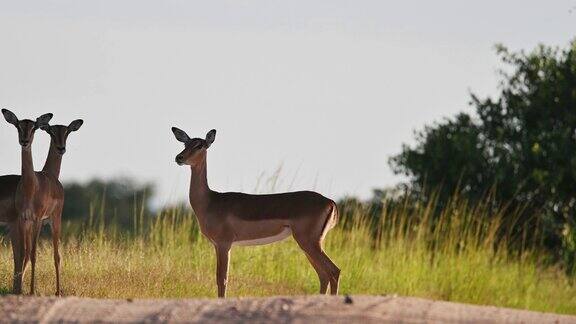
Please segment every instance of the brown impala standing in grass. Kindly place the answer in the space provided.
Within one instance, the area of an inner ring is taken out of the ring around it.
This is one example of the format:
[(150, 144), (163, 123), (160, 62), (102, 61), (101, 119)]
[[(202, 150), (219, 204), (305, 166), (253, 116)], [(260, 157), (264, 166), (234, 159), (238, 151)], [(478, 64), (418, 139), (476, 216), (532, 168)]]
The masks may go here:
[(191, 179), (189, 196), (191, 205), (196, 215), (202, 232), (215, 246), (217, 262), (216, 274), (218, 290), (218, 297), (225, 297), (226, 290), (230, 249), (232, 245), (256, 245), (267, 244), (284, 239), (291, 235), (302, 249), (317, 273), (320, 281), (320, 293), (325, 294), (329, 284), (331, 294), (337, 294), (338, 290), (340, 270), (323, 251), (322, 242), (327, 232), (337, 224), (338, 212), (335, 202), (315, 192), (305, 191), (263, 195), (254, 195), (233, 192), (223, 193), (212, 191), (207, 184), (207, 150), (215, 140), (216, 130), (208, 132), (205, 139), (191, 138), (182, 130), (173, 126), (172, 130), (177, 140), (185, 144), (185, 150), (176, 156), (176, 162), (180, 165), (188, 164), (191, 168)]
[[(66, 140), (70, 132), (78, 130), (82, 124), (82, 120), (75, 120), (68, 126), (50, 126), (48, 123), (53, 114), (43, 115), (34, 122), (27, 120), (19, 121), (13, 113), (3, 108), (2, 112), (6, 120), (17, 127), (22, 148), (22, 176), (10, 175), (0, 177), (0, 222), (4, 222), (9, 225), (14, 257), (14, 272), (13, 293), (22, 293), (23, 277), (29, 260), (32, 264), (32, 272), (30, 293), (34, 295), (35, 287), (35, 266), (37, 241), (43, 220), (49, 220), (51, 225), (56, 275), (56, 295), (60, 295), (60, 265), (59, 244), (61, 221), (61, 215), (64, 199), (62, 186), (58, 180), (61, 164), (62, 156), (65, 152)], [(43, 170), (39, 172), (34, 172), (31, 153), (31, 147), (34, 133), (37, 128), (41, 128), (51, 135), (50, 149)]]

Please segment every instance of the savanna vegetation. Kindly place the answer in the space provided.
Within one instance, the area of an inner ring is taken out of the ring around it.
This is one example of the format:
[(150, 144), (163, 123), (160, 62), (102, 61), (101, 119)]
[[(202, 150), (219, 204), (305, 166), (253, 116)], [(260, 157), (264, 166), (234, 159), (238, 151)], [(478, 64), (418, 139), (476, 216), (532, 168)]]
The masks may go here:
[[(389, 160), (393, 169), (408, 176), (409, 182), (393, 189), (377, 190), (369, 202), (347, 197), (339, 202), (341, 218), (338, 226), (329, 233), (325, 243), (328, 254), (342, 269), (341, 292), (353, 294), (395, 294), (463, 302), (576, 314), (576, 286), (574, 282), (576, 251), (576, 41), (563, 50), (542, 46), (532, 52), (511, 53), (501, 46), (497, 49), (507, 67), (502, 73), (500, 97), (482, 99), (472, 95), (473, 114), (463, 113), (432, 125), (418, 132), (415, 146), (404, 146), (401, 153)], [(163, 297), (212, 297), (216, 296), (214, 248), (200, 233), (192, 211), (184, 205), (153, 212), (145, 201), (153, 194), (153, 187), (122, 180), (109, 182), (94, 181), (86, 184), (67, 183), (63, 235), (63, 291), (65, 295), (125, 298)], [(319, 289), (316, 274), (296, 244), (291, 239), (268, 246), (232, 248), (228, 296), (257, 296), (316, 293)], [(37, 283), (40, 294), (53, 294), (54, 278), (51, 245), (46, 239), (39, 252)], [(4, 239), (0, 254), (0, 289), (6, 293), (11, 287), (12, 259), (8, 242)]]
[[(335, 262), (342, 268), (341, 292), (353, 294), (393, 294), (566, 313), (576, 313), (576, 288), (571, 277), (559, 268), (548, 263), (537, 236), (529, 235), (529, 229), (514, 231), (516, 223), (503, 217), (508, 214), (505, 209), (493, 209), (490, 204), (470, 205), (461, 199), (452, 199), (439, 215), (435, 215), (436, 206), (434, 202), (426, 204), (384, 204), (376, 223), (364, 206), (342, 206), (344, 213), (340, 226), (331, 231), (326, 240), (326, 249)], [(215, 263), (213, 247), (200, 233), (194, 216), (188, 210), (168, 209), (153, 217), (145, 218), (141, 208), (132, 212), (132, 223), (129, 232), (107, 223), (100, 205), (94, 208), (91, 217), (80, 226), (68, 222), (64, 232), (62, 279), (64, 295), (122, 298), (169, 297), (214, 297), (216, 293), (214, 269)], [(230, 297), (305, 294), (317, 293), (318, 285), (316, 274), (296, 244), (290, 240), (262, 247), (237, 247), (232, 250), (231, 271), (229, 286)], [(51, 245), (48, 239), (40, 245), (36, 288), (40, 294), (53, 294), (54, 276)], [(12, 269), (11, 254), (6, 242), (1, 250), (0, 273), (1, 290), (9, 291)]]

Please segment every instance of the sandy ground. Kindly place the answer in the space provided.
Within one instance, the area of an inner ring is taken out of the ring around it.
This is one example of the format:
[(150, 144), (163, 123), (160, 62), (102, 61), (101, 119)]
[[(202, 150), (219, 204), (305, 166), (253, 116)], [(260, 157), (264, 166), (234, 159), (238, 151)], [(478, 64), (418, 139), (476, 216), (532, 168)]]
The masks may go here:
[(347, 298), (343, 296), (330, 297), (326, 296), (252, 298), (218, 300), (214, 299), (194, 299), (172, 300), (167, 299), (129, 300), (95, 299), (71, 297), (62, 298), (5, 296), (0, 299), (0, 322), (38, 322), (42, 323), (69, 322), (103, 322), (107, 323), (130, 322), (167, 322), (234, 323), (244, 322), (257, 323), (380, 323), (384, 322), (403, 323), (539, 323), (576, 323), (576, 316), (566, 316), (485, 306), (477, 306), (407, 297), (383, 296), (354, 296)]

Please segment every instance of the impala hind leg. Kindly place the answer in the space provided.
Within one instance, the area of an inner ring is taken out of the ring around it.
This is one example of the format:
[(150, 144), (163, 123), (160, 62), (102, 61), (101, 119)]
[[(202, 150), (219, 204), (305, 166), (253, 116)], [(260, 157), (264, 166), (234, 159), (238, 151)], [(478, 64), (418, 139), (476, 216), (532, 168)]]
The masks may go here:
[(326, 255), (324, 251), (320, 248), (319, 251), (319, 257), (323, 260), (324, 264), (326, 264), (330, 278), (330, 292), (333, 296), (338, 294), (339, 286), (339, 279), (341, 270), (334, 264), (330, 258)]
[(215, 244), (217, 266), (216, 275), (218, 291), (218, 298), (224, 298), (226, 294), (229, 260), (229, 256), (230, 252), (231, 244)]
[[(322, 268), (324, 273), (326, 274), (330, 284), (330, 293), (334, 295), (338, 294), (340, 270), (323, 251), (319, 242), (317, 243), (302, 244), (298, 242), (301, 247), (312, 260), (321, 268)], [(320, 293), (325, 293), (325, 291), (323, 292)]]
[(319, 278), (320, 284), (320, 291), (319, 293), (324, 295), (326, 294), (330, 278), (323, 268), (323, 266), (319, 265), (305, 250), (305, 254), (311, 264), (315, 270)]
[(292, 229), (294, 238), (298, 244), (306, 254), (320, 277), (321, 273), (325, 274), (324, 279), (320, 278), (321, 284), (321, 293), (326, 293), (322, 289), (322, 281), (327, 279), (329, 282), (331, 294), (335, 295), (338, 293), (340, 269), (337, 267), (325, 253), (322, 248), (322, 241), (326, 231), (326, 222), (314, 225), (306, 224), (302, 224), (299, 226), (293, 226)]

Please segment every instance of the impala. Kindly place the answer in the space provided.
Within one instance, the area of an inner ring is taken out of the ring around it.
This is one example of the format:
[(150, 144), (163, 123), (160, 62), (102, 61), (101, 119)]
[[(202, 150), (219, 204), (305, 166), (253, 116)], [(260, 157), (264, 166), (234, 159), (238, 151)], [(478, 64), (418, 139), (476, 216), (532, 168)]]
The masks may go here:
[[(82, 120), (75, 120), (68, 126), (59, 125), (51, 127), (48, 123), (53, 114), (47, 114), (40, 117), (34, 125), (25, 120), (19, 121), (13, 113), (3, 108), (2, 112), (6, 120), (18, 128), (20, 140), (22, 147), (22, 176), (12, 175), (0, 177), (0, 221), (4, 220), (9, 225), (14, 257), (14, 272), (13, 293), (21, 293), (24, 274), (29, 260), (32, 266), (30, 293), (33, 294), (35, 290), (35, 266), (37, 241), (43, 221), (48, 220), (51, 225), (56, 277), (56, 295), (60, 295), (60, 263), (59, 244), (61, 219), (64, 197), (62, 186), (58, 180), (63, 155), (65, 151), (67, 138), (70, 133), (79, 129), (83, 122)], [(39, 172), (34, 172), (30, 149), (34, 132), (37, 128), (41, 128), (50, 134), (51, 139), (49, 152), (43, 170)]]
[(322, 244), (325, 234), (337, 224), (338, 214), (336, 203), (316, 192), (304, 191), (264, 195), (255, 195), (232, 192), (222, 193), (210, 190), (207, 180), (207, 150), (215, 140), (216, 130), (209, 131), (204, 139), (198, 138), (190, 138), (183, 130), (173, 127), (172, 131), (177, 140), (185, 144), (185, 148), (175, 159), (179, 165), (189, 165), (191, 169), (191, 176), (189, 196), (190, 202), (198, 220), (201, 231), (215, 246), (217, 264), (216, 277), (219, 297), (225, 297), (226, 291), (230, 250), (233, 245), (258, 245), (267, 244), (282, 240), (291, 235), (306, 255), (319, 277), (321, 294), (325, 294), (329, 285), (331, 294), (337, 294), (338, 290), (340, 270), (323, 251)]

